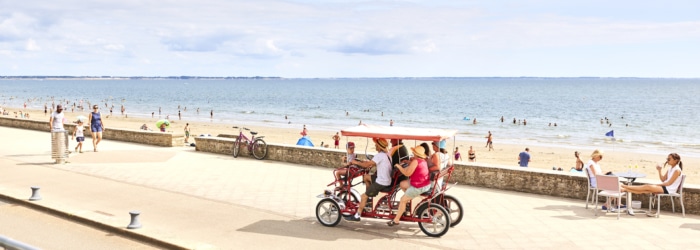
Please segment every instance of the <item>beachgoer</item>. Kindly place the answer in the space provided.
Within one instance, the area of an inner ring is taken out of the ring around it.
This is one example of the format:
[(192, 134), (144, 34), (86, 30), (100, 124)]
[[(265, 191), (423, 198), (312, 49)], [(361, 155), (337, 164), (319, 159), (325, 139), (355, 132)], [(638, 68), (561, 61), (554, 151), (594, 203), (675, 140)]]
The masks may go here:
[(575, 167), (572, 168), (572, 170), (579, 171), (583, 171), (584, 165), (583, 161), (580, 158), (580, 153), (577, 151), (575, 151), (575, 155), (574, 153), (576, 160)]
[(516, 124), (516, 118), (513, 118), (513, 124)]
[(454, 160), (457, 161), (461, 161), (462, 159), (460, 151), (459, 153), (459, 148), (457, 147), (455, 147), (455, 150), (453, 154), (454, 156)]
[(476, 156), (475, 151), (472, 146), (470, 146), (470, 150), (468, 152), (468, 157), (470, 162), (475, 162), (476, 160)]
[(154, 118), (154, 112), (152, 112), (152, 118)]
[(477, 121), (475, 117), (473, 120), (473, 124), (477, 124)]
[(45, 103), (44, 107), (44, 111), (45, 115), (46, 116), (48, 112), (47, 106)]
[(99, 107), (96, 105), (93, 106), (93, 111), (90, 113), (89, 118), (90, 116), (90, 121), (87, 125), (91, 128), (92, 140), (93, 148), (94, 152), (98, 152), (97, 145), (101, 142), (102, 138), (102, 134), (105, 129), (105, 127), (102, 119), (101, 118), (101, 114), (99, 111)]
[[(585, 164), (584, 168), (588, 173), (590, 177), (590, 183), (591, 187), (597, 187), (597, 182), (596, 175), (612, 175), (612, 172), (608, 172), (603, 174), (600, 164), (599, 166), (599, 161), (603, 159), (603, 153), (601, 150), (595, 149), (591, 155), (591, 160)], [(610, 211), (615, 211), (615, 209), (611, 208), (611, 204), (614, 199), (608, 199), (605, 205), (603, 205), (602, 210), (606, 210), (610, 209)], [(619, 200), (618, 199), (618, 206), (623, 207), (619, 205)]]
[(527, 124), (527, 123), (526, 119), (523, 119), (523, 125), (526, 126)]
[(493, 143), (492, 141), (493, 139), (491, 131), (488, 131), (488, 135), (484, 138), (487, 138), (486, 147), (489, 148), (489, 151), (493, 150)]
[(180, 121), (181, 119), (181, 112), (182, 111), (178, 110), (178, 115)]
[(160, 127), (159, 128), (161, 132), (166, 132), (166, 125), (165, 123), (161, 123)]
[(392, 118), (390, 121), (390, 126), (393, 126), (394, 124), (394, 122)]
[[(625, 191), (637, 194), (643, 193), (666, 194), (673, 194), (677, 193), (681, 181), (682, 167), (681, 157), (676, 153), (669, 154), (663, 167), (658, 164), (656, 166), (659, 178), (662, 183), (660, 184), (635, 185), (635, 186), (622, 185), (623, 191)], [(661, 170), (668, 165), (671, 166), (664, 175)]]
[(308, 132), (306, 126), (307, 125), (303, 125), (303, 130), (299, 133), (303, 136), (307, 136)]
[(190, 132), (189, 123), (186, 123), (186, 125), (184, 129), (185, 135), (185, 143), (188, 143), (188, 140), (190, 136)]
[(360, 118), (359, 123), (358, 125), (362, 125), (362, 120)]
[(213, 108), (210, 112), (210, 119), (213, 119), (213, 112), (214, 114), (213, 110)]
[(386, 152), (387, 152), (388, 143), (386, 139), (380, 138), (373, 138), (377, 154), (373, 157), (371, 161), (362, 161), (352, 160), (351, 164), (368, 169), (376, 166), (377, 171), (376, 174), (371, 176), (365, 174), (365, 179), (370, 178), (372, 183), (368, 185), (365, 193), (361, 195), (361, 200), (356, 214), (346, 217), (347, 220), (354, 221), (360, 221), (360, 216), (366, 205), (369, 197), (374, 197), (382, 190), (390, 186), (391, 184), (391, 175), (392, 171), (390, 159)]
[[(335, 169), (335, 176), (336, 180), (341, 180), (341, 178), (346, 177), (347, 173), (347, 167), (350, 166), (353, 160), (356, 160), (357, 156), (354, 152), (355, 144), (352, 142), (348, 142), (346, 145), (346, 150), (347, 154), (341, 158), (343, 162), (343, 166), (342, 164), (336, 171)], [(345, 182), (340, 184), (336, 189), (340, 190), (343, 186), (344, 187), (349, 180), (345, 180)]]
[(403, 190), (404, 194), (400, 199), (398, 210), (394, 219), (388, 222), (386, 225), (391, 226), (399, 225), (401, 217), (406, 209), (406, 205), (409, 201), (423, 193), (429, 191), (431, 187), (430, 183), (428, 167), (425, 160), (426, 156), (425, 149), (422, 147), (415, 147), (410, 149), (412, 150), (414, 157), (408, 166), (405, 168), (397, 164), (393, 166), (405, 176), (409, 176), (409, 180), (405, 180), (400, 183), (400, 188)]
[(74, 152), (84, 153), (82, 151), (82, 147), (84, 139), (84, 129), (83, 122), (79, 120), (78, 121), (73, 132), (71, 140), (75, 138), (77, 145), (75, 148)]
[(159, 107), (159, 117), (161, 114), (161, 107)]
[(503, 124), (504, 121), (504, 117), (502, 116), (500, 120)]
[(528, 163), (530, 162), (531, 155), (530, 157), (529, 150), (529, 148), (525, 148), (525, 151), (521, 152), (518, 157), (519, 165), (521, 167), (528, 167)]
[(339, 149), (339, 143), (340, 139), (339, 132), (335, 132), (337, 133), (331, 138), (334, 140), (334, 147), (335, 149)]
[(148, 125), (144, 123), (140, 128), (142, 130), (149, 130), (148, 126), (146, 126)]

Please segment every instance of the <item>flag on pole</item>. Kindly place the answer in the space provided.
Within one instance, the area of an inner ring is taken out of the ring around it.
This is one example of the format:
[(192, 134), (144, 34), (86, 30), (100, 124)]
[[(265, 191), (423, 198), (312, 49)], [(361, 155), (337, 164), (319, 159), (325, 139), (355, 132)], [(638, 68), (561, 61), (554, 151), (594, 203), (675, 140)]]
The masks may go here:
[(614, 130), (612, 130), (608, 132), (605, 134), (605, 136), (614, 137)]

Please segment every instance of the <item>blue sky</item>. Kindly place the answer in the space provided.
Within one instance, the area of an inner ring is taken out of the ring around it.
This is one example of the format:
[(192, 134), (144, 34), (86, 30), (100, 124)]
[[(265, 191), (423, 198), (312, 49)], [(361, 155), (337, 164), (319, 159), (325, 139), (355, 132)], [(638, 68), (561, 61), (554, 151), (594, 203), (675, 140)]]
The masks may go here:
[(179, 75), (218, 76), (341, 77), (472, 77), (490, 76), (513, 77), (523, 76), (562, 77), (596, 76), (607, 77), (700, 77), (700, 1), (575, 1), (547, 0), (495, 1), (393, 0), (382, 1), (306, 0), (201, 0), (197, 1), (169, 0), (148, 1), (122, 0), (83, 1), (79, 0), (29, 1), (0, 0), (0, 75), (62, 75), (175, 76)]

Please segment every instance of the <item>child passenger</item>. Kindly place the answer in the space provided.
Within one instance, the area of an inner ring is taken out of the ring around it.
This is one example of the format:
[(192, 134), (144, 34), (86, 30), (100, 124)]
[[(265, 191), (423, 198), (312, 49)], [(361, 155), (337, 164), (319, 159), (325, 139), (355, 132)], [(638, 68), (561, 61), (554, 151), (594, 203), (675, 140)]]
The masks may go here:
[(83, 122), (79, 120), (77, 123), (77, 127), (76, 125), (73, 134), (73, 136), (76, 140), (78, 144), (77, 145), (75, 148), (75, 152), (83, 153), (82, 150), (82, 146), (84, 139), (84, 131)]
[[(346, 146), (347, 155), (342, 158), (344, 164), (338, 168), (335, 172), (335, 176), (336, 180), (340, 180), (342, 176), (343, 177), (347, 177), (347, 167), (351, 165), (351, 162), (357, 158), (357, 156), (354, 152), (355, 144), (352, 142), (348, 142)], [(344, 186), (343, 182), (338, 188), (342, 188)]]

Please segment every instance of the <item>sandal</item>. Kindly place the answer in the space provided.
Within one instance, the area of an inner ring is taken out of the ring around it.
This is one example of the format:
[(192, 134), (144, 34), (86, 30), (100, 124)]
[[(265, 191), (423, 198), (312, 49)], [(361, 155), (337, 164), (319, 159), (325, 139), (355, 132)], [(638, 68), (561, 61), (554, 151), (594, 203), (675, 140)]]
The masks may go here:
[(399, 225), (401, 224), (396, 222), (392, 220), (388, 222), (387, 225), (391, 227), (394, 226)]

